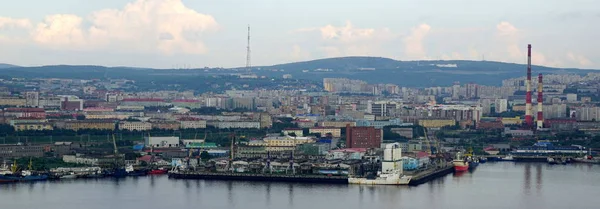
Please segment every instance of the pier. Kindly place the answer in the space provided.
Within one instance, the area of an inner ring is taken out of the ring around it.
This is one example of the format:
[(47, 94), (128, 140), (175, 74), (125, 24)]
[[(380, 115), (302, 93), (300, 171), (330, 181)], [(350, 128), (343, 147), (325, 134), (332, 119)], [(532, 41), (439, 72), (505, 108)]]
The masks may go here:
[(266, 174), (244, 173), (227, 173), (205, 172), (176, 172), (174, 173), (169, 173), (169, 178), (178, 179), (195, 179), (218, 180), (250, 181), (260, 181), (283, 182), (315, 183), (342, 184), (348, 184), (348, 176), (336, 176), (314, 175), (298, 175), (276, 174)]
[(416, 186), (427, 182), (437, 178), (442, 177), (454, 171), (454, 167), (450, 164), (448, 164), (448, 165), (442, 168), (435, 168), (429, 169), (416, 173), (415, 174), (412, 178), (412, 179), (409, 183), (410, 186)]

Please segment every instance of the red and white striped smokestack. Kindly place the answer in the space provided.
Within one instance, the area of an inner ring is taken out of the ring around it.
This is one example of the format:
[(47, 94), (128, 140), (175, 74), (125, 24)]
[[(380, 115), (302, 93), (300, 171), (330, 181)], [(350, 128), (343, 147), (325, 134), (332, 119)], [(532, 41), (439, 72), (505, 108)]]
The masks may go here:
[(543, 78), (542, 74), (539, 74), (538, 77), (538, 91), (537, 106), (538, 104), (537, 111), (537, 129), (539, 129), (543, 128), (543, 85)]
[(531, 84), (531, 44), (528, 44), (527, 72), (526, 89), (526, 106), (525, 121), (528, 128), (534, 127), (533, 126), (532, 109), (532, 105)]

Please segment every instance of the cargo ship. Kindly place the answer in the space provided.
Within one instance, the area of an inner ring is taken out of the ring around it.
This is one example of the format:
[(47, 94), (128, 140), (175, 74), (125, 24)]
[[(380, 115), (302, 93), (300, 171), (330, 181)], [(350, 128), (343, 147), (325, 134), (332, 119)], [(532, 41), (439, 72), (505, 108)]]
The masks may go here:
[(378, 171), (377, 176), (372, 177), (356, 178), (352, 177), (347, 179), (349, 184), (356, 184), (379, 185), (408, 185), (413, 177), (404, 175), (403, 174), (403, 165), (400, 144), (398, 143), (393, 143), (385, 145), (384, 153), (384, 157), (382, 162), (381, 171)]
[(453, 164), (455, 171), (461, 172), (462, 171), (467, 171), (469, 168), (469, 162), (462, 156), (460, 152), (456, 154), (456, 159), (453, 160)]

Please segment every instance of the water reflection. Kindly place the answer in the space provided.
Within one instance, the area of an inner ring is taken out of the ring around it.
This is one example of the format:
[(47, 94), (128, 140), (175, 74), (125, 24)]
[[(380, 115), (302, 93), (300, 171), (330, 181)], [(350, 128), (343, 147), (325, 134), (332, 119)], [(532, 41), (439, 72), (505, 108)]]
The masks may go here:
[(529, 195), (530, 194), (531, 184), (531, 164), (527, 163), (526, 165), (525, 163), (524, 181), (523, 187), (524, 187), (523, 191), (525, 195)]
[[(596, 208), (600, 201), (600, 166), (580, 165), (552, 166), (542, 163), (503, 163), (481, 165), (472, 173), (466, 172), (449, 175), (415, 187), (395, 186), (341, 185), (280, 183), (259, 182), (192, 180), (179, 180), (169, 179), (165, 176), (153, 176), (118, 179), (101, 179), (28, 183), (0, 185), (0, 208), (88, 209), (127, 208), (161, 209), (173, 207), (182, 208), (241, 208), (245, 209), (288, 208), (342, 208), (346, 209), (363, 208), (446, 208), (451, 209), (474, 208), (520, 208), (535, 209), (579, 207), (586, 208)], [(62, 203), (64, 198), (69, 198), (69, 204)]]
[(538, 194), (541, 193), (542, 187), (542, 164), (536, 164), (536, 191)]
[(293, 205), (294, 193), (294, 185), (292, 184), (288, 184), (288, 206), (291, 208), (294, 204)]

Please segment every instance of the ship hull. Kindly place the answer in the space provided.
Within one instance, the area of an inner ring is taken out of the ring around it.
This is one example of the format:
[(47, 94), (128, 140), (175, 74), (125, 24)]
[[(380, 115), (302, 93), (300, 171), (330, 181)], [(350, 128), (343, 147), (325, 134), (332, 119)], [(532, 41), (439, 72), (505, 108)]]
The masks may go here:
[(373, 179), (361, 178), (348, 178), (348, 183), (351, 184), (372, 185), (408, 185), (413, 177), (406, 176), (402, 176), (404, 177), (396, 178), (390, 178), (386, 179), (382, 178)]
[(167, 174), (168, 172), (167, 170), (157, 169), (156, 170), (152, 170), (147, 173), (151, 175), (156, 175)]
[(453, 161), (453, 164), (455, 171), (467, 171), (469, 168), (469, 163), (462, 160), (457, 160)]

